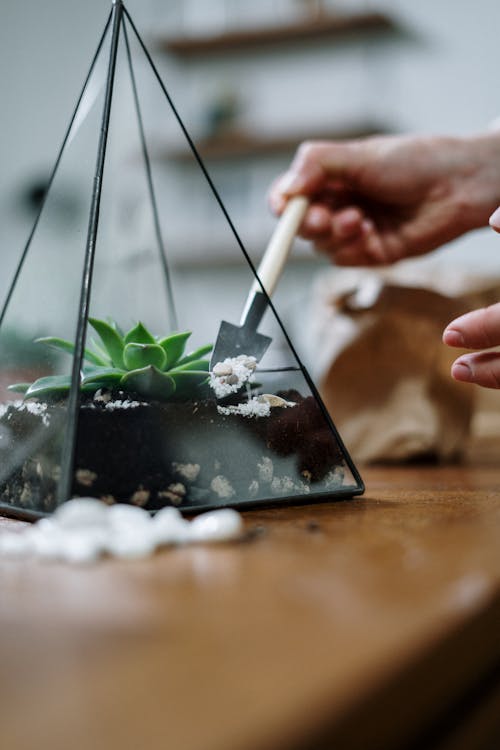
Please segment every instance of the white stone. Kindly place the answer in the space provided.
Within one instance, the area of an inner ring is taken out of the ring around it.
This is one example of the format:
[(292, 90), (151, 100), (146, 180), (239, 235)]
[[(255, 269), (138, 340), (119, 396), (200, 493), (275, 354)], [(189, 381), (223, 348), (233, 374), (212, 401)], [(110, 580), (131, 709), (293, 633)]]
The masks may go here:
[(15, 533), (5, 532), (0, 535), (0, 554), (7, 556), (18, 557), (26, 556), (32, 554), (33, 550), (33, 546), (28, 534), (24, 531)]
[(174, 471), (186, 480), (190, 482), (194, 482), (198, 477), (201, 468), (199, 464), (195, 463), (186, 463), (188, 464), (173, 462), (172, 467)]
[(151, 529), (141, 524), (135, 528), (131, 526), (127, 528), (123, 527), (120, 529), (110, 533), (107, 545), (107, 551), (112, 555), (119, 558), (134, 559), (146, 557), (152, 554), (156, 548), (156, 541)]
[(271, 491), (275, 494), (291, 494), (298, 489), (297, 485), (294, 482), (291, 477), (285, 476), (281, 477), (274, 477), (271, 483)]
[(233, 415), (240, 415), (246, 417), (266, 417), (270, 415), (271, 410), (271, 406), (269, 403), (261, 401), (259, 397), (255, 397), (236, 405), (225, 406), (218, 405), (217, 407), (218, 413), (226, 416)]
[(181, 544), (188, 541), (190, 532), (190, 523), (182, 517), (181, 513), (175, 507), (165, 507), (159, 511), (154, 517), (152, 523), (154, 537), (158, 545)]
[(259, 482), (256, 480), (252, 480), (248, 488), (248, 492), (250, 497), (256, 497), (259, 491)]
[(236, 539), (241, 536), (244, 527), (242, 517), (237, 511), (228, 508), (209, 512), (196, 517), (190, 524), (190, 541), (201, 543), (204, 542), (223, 542)]
[(80, 531), (65, 533), (61, 541), (60, 557), (68, 562), (77, 564), (90, 563), (96, 561), (108, 547), (109, 536), (105, 529), (84, 529)]
[(129, 505), (120, 503), (107, 507), (107, 517), (109, 522), (113, 528), (120, 527), (128, 527), (149, 526), (151, 523), (151, 517), (149, 512), (138, 506), (134, 505)]
[(145, 506), (148, 501), (150, 497), (150, 491), (142, 489), (139, 489), (134, 492), (130, 498), (131, 504), (141, 507)]
[(106, 519), (108, 508), (105, 503), (95, 498), (87, 497), (82, 497), (69, 500), (58, 507), (54, 514), (54, 521), (62, 528), (71, 528), (92, 525), (102, 525), (106, 523)]
[(218, 377), (228, 376), (232, 374), (233, 370), (231, 365), (227, 363), (221, 362), (214, 365), (212, 372)]
[(91, 498), (70, 501), (59, 508), (54, 515), (18, 532), (5, 532), (0, 535), (0, 554), (8, 556), (24, 556), (35, 555), (42, 559), (59, 560), (73, 564), (88, 564), (94, 562), (104, 553), (120, 558), (130, 559), (147, 557), (153, 553), (157, 546), (193, 542), (224, 542), (241, 537), (243, 523), (240, 514), (231, 509), (222, 509), (200, 515), (190, 524), (175, 507), (166, 507), (160, 510), (152, 520), (148, 512), (136, 506), (118, 504), (110, 507)]
[(343, 467), (337, 466), (327, 474), (323, 481), (323, 485), (325, 488), (330, 490), (341, 486), (343, 482), (344, 476), (344, 472)]
[(65, 529), (59, 527), (55, 524), (39, 527), (37, 523), (33, 528), (33, 533), (28, 535), (31, 536), (31, 541), (34, 553), (40, 558), (53, 559), (58, 559), (62, 557), (65, 533)]
[(211, 490), (221, 499), (229, 499), (236, 494), (234, 489), (229, 481), (225, 476), (221, 475), (216, 475), (212, 480), (210, 484)]
[(261, 461), (257, 465), (258, 473), (258, 477), (259, 481), (263, 483), (270, 484), (272, 481), (274, 473), (274, 466), (272, 461), (268, 456), (263, 456)]
[(296, 402), (288, 401), (274, 394), (262, 394), (257, 397), (260, 402), (268, 403), (270, 407), (287, 408), (297, 406)]
[[(221, 362), (215, 364), (209, 379), (209, 385), (214, 391), (217, 398), (223, 398), (231, 393), (235, 393), (241, 388), (243, 384), (251, 379), (254, 373), (256, 365), (256, 358), (246, 355), (239, 355), (238, 357), (232, 358), (227, 358)], [(231, 374), (222, 376), (217, 374), (218, 372), (225, 371), (229, 372), (230, 368)]]

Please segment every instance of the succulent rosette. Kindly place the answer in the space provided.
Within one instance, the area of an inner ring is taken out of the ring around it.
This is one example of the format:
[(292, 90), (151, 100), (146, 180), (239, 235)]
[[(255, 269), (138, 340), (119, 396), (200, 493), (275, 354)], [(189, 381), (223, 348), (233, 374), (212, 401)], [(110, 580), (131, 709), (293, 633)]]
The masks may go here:
[[(162, 338), (153, 335), (140, 321), (125, 334), (113, 320), (107, 321), (89, 317), (89, 323), (98, 335), (99, 341), (93, 340), (90, 348), (85, 348), (80, 385), (81, 391), (92, 394), (103, 388), (118, 392), (126, 392), (151, 400), (165, 401), (174, 398), (187, 399), (209, 380), (209, 360), (205, 358), (213, 348), (211, 344), (203, 346), (189, 353), (185, 353), (187, 342), (191, 335), (190, 331), (174, 333)], [(25, 399), (33, 398), (64, 397), (69, 392), (71, 385), (71, 375), (51, 375), (39, 378), (32, 383), (19, 383), (9, 386), (10, 390), (23, 393)], [(43, 337), (35, 341), (66, 353), (74, 355), (74, 343), (55, 337)]]

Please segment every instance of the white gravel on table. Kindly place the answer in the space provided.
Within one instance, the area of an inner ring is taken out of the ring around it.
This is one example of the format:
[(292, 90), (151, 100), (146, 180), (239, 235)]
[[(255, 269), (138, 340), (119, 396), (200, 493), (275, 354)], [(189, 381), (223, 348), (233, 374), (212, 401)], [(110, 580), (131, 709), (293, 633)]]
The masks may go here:
[(207, 542), (225, 542), (241, 539), (243, 531), (242, 516), (235, 510), (226, 508), (208, 512), (198, 516), (191, 522), (183, 518), (179, 510), (173, 507), (165, 507), (152, 516), (140, 507), (123, 504), (108, 505), (97, 499), (88, 497), (69, 500), (61, 505), (52, 516), (15, 531), (0, 531), (0, 555), (10, 557), (33, 557), (76, 564), (91, 563), (104, 556), (133, 559), (147, 557), (163, 546)]

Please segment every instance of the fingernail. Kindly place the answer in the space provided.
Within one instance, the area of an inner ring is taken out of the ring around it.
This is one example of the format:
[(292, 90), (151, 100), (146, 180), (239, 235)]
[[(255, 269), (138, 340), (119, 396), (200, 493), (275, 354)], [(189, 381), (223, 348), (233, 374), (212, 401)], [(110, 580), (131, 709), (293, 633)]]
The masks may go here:
[(489, 223), (491, 227), (497, 230), (500, 230), (500, 207), (493, 212), (489, 219)]
[(466, 363), (462, 361), (458, 361), (453, 364), (451, 372), (454, 379), (464, 382), (468, 382), (472, 381), (473, 375), (472, 371)]
[(449, 328), (444, 331), (443, 336), (443, 342), (449, 346), (458, 347), (465, 347), (465, 341), (462, 333), (454, 329)]

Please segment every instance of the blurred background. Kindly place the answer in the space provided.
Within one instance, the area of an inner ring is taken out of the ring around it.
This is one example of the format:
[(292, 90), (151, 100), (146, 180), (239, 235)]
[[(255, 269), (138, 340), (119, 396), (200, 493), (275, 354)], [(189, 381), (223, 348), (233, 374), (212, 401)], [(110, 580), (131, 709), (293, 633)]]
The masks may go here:
[[(352, 0), (173, 0), (129, 0), (126, 4), (207, 167), (240, 236), (256, 263), (276, 222), (267, 208), (266, 193), (272, 180), (286, 168), (298, 144), (304, 139), (354, 137), (373, 133), (410, 132), (469, 134), (486, 129), (500, 114), (497, 88), (499, 5), (492, 0), (458, 3), (448, 0), (374, 0), (363, 2)], [(3, 108), (0, 147), (0, 237), (2, 252), (0, 295), (3, 299), (44, 194), (50, 172), (110, 8), (108, 0), (52, 0), (46, 3), (0, 1), (0, 91)], [(220, 317), (238, 318), (248, 286), (248, 271), (231, 233), (220, 216), (214, 221), (214, 202), (182, 135), (145, 64), (139, 65), (138, 75), (156, 184), (163, 195), (159, 207), (168, 241), (167, 253), (183, 311), (181, 328), (196, 324), (199, 341), (210, 338)], [(66, 320), (71, 331), (74, 316), (65, 314), (77, 299), (81, 255), (74, 259), (71, 249), (75, 236), (84, 240), (96, 144), (75, 138), (48, 209), (50, 215), (36, 237), (37, 246), (30, 261), (30, 276), (18, 293), (11, 325), (21, 344), (35, 334), (55, 333), (54, 322)], [(120, 277), (133, 277), (142, 302), (136, 315), (155, 323), (158, 295), (150, 293), (155, 275), (145, 250), (154, 231), (142, 208), (148, 194), (138, 175), (140, 157), (135, 119), (116, 97), (111, 150), (113, 161), (105, 179), (114, 201), (113, 253), (100, 259), (103, 278), (112, 271), (119, 280), (105, 285), (103, 296), (110, 300), (118, 318), (133, 305), (134, 290), (124, 293)], [(317, 278), (329, 272), (325, 262), (299, 241), (274, 299), (297, 348), (315, 374), (316, 370), (306, 315)], [(486, 229), (472, 234), (415, 263), (422, 269), (428, 264), (496, 275), (499, 239)], [(102, 93), (98, 84), (88, 103), (90, 111)], [(95, 134), (98, 114), (83, 124)], [(37, 288), (46, 285), (42, 303)]]

